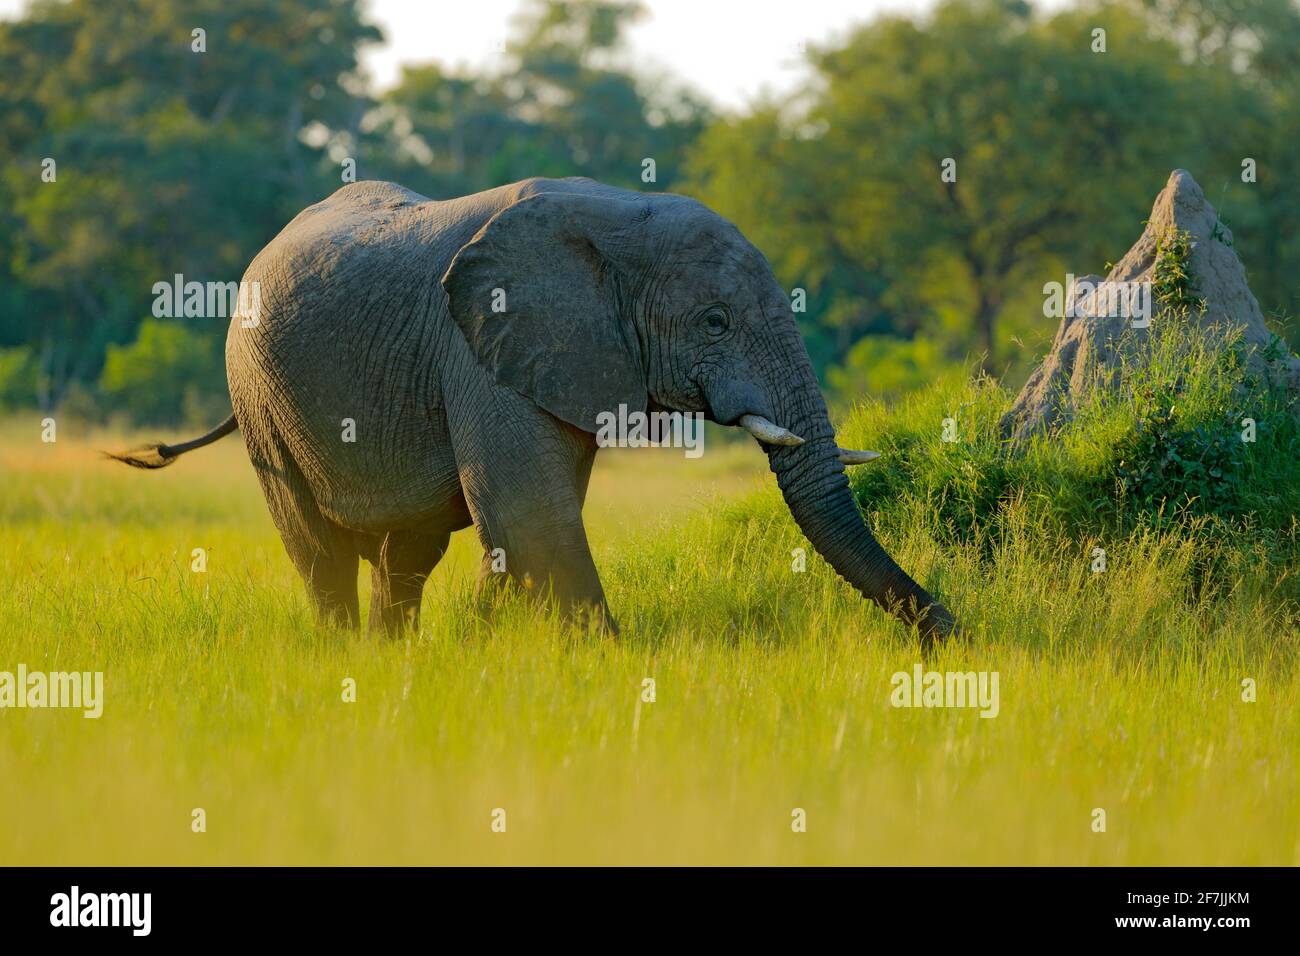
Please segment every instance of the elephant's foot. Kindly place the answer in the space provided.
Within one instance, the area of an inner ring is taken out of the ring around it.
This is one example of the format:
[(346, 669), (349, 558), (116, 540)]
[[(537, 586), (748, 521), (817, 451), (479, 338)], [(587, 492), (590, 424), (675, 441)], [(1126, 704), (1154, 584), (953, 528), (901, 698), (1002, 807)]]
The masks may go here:
[(572, 605), (565, 610), (565, 617), (587, 633), (602, 637), (615, 638), (620, 637), (620, 629), (608, 606), (604, 603), (596, 604), (584, 602)]
[(312, 595), (315, 607), (318, 627), (337, 628), (352, 630), (358, 629), (360, 622), (360, 614), (354, 597), (351, 603), (344, 597), (328, 592), (317, 592)]
[(371, 632), (383, 633), (390, 637), (397, 637), (407, 631), (418, 631), (419, 623), (420, 601), (419, 597), (410, 600), (392, 601), (391, 597), (385, 600), (383, 596), (372, 591), (372, 601), (370, 609), (368, 627)]

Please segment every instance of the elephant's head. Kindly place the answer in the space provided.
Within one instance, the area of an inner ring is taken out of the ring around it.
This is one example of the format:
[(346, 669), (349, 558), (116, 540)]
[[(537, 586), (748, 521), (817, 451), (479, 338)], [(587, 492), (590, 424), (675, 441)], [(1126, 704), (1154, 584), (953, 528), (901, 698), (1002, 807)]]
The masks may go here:
[(762, 254), (731, 224), (692, 199), (664, 194), (637, 194), (582, 180), (536, 181), (525, 196), (498, 213), (457, 254), (443, 280), (452, 313), (481, 363), (501, 382), (526, 395), (559, 419), (594, 434), (599, 413), (619, 408), (701, 411), (718, 423), (746, 427), (762, 443), (785, 500), (803, 533), (835, 570), (870, 599), (920, 628), (925, 638), (943, 636), (955, 628), (952, 616), (886, 554), (864, 523), (845, 477), (844, 463), (867, 457), (838, 447), (819, 386), (788, 299)]

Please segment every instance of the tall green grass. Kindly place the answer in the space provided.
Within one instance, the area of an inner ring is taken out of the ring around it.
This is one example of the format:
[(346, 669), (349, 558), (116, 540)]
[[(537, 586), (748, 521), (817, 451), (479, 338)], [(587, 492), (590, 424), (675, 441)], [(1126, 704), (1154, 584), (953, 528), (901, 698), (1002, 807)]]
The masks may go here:
[[(1272, 410), (1259, 411), (1259, 439), (1231, 484), (1232, 508), (1201, 508), (1173, 482), (1160, 503), (1141, 502), (1118, 481), (1143, 417), (1101, 403), (1057, 436), (1009, 454), (996, 428), (1010, 396), (987, 380), (943, 385), (896, 408), (862, 406), (842, 426), (843, 443), (882, 450), (882, 460), (854, 471), (853, 485), (880, 538), (902, 564), (953, 607), (968, 635), (922, 662), (932, 670), (998, 670), (1001, 713), (890, 707), (891, 675), (921, 662), (913, 635), (863, 600), (808, 549), (806, 572), (794, 571), (795, 549), (807, 548), (754, 450), (738, 450), (724, 496), (691, 504), (704, 472), (681, 459), (628, 454), (598, 461), (589, 510), (598, 563), (623, 636), (598, 640), (511, 596), (482, 616), (471, 598), (478, 547), (461, 533), (426, 591), (421, 631), (400, 641), (316, 628), (236, 442), (220, 444), (153, 476), (111, 468), (90, 453), (113, 439), (40, 445), (29, 423), (13, 423), (0, 441), (0, 668), (104, 669), (108, 702), (99, 722), (65, 711), (0, 711), (0, 863), (697, 863), (1294, 864), (1300, 861), (1300, 681), (1296, 670), (1294, 428)], [(1242, 385), (1195, 360), (1174, 421), (1181, 434), (1219, 419)], [(941, 441), (944, 417), (957, 417), (960, 442)], [(208, 549), (208, 572), (190, 571), (192, 548)], [(793, 809), (807, 811), (807, 833), (791, 832)], [(507, 832), (491, 832), (493, 809), (507, 810)], [(207, 832), (191, 831), (193, 808), (207, 811)], [(1092, 548), (1106, 548), (1106, 571), (1092, 571)], [(356, 680), (357, 702), (343, 702), (343, 680)], [(1106, 832), (1094, 832), (1094, 810), (1106, 810)]]
[[(1282, 387), (1276, 352), (1253, 356), (1234, 335), (1169, 325), (1126, 353), (1114, 389), (1097, 389), (1084, 396), (1068, 422), (1019, 446), (1008, 443), (1000, 426), (1011, 396), (1001, 385), (983, 377), (952, 378), (891, 408), (873, 402), (857, 408), (843, 431), (848, 441), (883, 451), (883, 467), (856, 469), (851, 480), (862, 506), (887, 527), (925, 527), (938, 543), (975, 543), (987, 551), (1018, 529), (1032, 532), (1017, 546), (1089, 554), (1092, 547), (1125, 548), (1146, 540), (1187, 549), (1196, 571), (1195, 590), (1234, 587), (1244, 575), (1279, 585), (1280, 607), (1294, 606), (1300, 595), (1293, 570), (1300, 562), (1300, 427), (1295, 400)], [(955, 421), (956, 441), (944, 441), (942, 423)]]

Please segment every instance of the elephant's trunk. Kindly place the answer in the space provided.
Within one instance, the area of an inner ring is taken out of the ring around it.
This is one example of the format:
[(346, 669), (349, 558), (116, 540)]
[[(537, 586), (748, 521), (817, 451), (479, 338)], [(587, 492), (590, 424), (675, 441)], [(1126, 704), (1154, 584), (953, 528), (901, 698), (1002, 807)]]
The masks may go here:
[(867, 527), (851, 493), (828, 414), (806, 352), (800, 346), (802, 380), (797, 385), (771, 389), (779, 424), (805, 440), (801, 445), (764, 445), (788, 508), (806, 537), (839, 574), (868, 598), (909, 624), (916, 623), (926, 641), (946, 636), (955, 629), (954, 617), (892, 559)]

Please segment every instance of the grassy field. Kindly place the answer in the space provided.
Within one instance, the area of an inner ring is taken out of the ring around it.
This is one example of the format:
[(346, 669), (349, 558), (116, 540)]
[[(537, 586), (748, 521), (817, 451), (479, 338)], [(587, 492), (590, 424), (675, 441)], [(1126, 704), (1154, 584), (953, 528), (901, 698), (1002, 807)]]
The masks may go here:
[[(61, 433), (55, 445), (40, 443), (38, 415), (0, 428), (0, 670), (103, 670), (107, 697), (101, 720), (57, 710), (0, 710), (0, 864), (627, 864), (1300, 864), (1300, 694), (1292, 603), (1279, 597), (1277, 569), (1245, 551), (1223, 588), (1203, 589), (1196, 537), (1141, 530), (1109, 543), (1106, 573), (1090, 573), (1090, 542), (1044, 537), (1029, 502), (1007, 502), (992, 537), (948, 540), (904, 507), (877, 528), (900, 562), (946, 598), (970, 636), (924, 661), (927, 669), (999, 672), (1000, 713), (984, 720), (973, 710), (892, 708), (890, 676), (920, 663), (913, 636), (858, 597), (810, 551), (806, 573), (792, 571), (791, 550), (806, 544), (784, 510), (759, 451), (747, 445), (710, 450), (696, 462), (669, 451), (602, 452), (588, 505), (588, 527), (622, 638), (594, 640), (509, 599), (482, 621), (470, 602), (478, 544), (462, 531), (426, 591), (421, 632), (404, 641), (316, 629), (237, 439), (228, 439), (154, 475), (102, 463), (93, 452), (132, 437)], [(851, 439), (880, 439), (867, 415)], [(207, 572), (191, 571), (191, 550), (207, 551)], [(806, 811), (806, 833), (791, 830), (793, 809)], [(206, 811), (206, 832), (192, 832), (193, 809)], [(494, 809), (506, 810), (506, 832), (492, 832)], [(644, 679), (655, 679), (655, 701), (642, 702)], [(356, 680), (356, 702), (342, 700), (346, 678)], [(1257, 700), (1243, 701), (1244, 679), (1255, 681)], [(1106, 831), (1094, 832), (1095, 809), (1106, 811)]]

